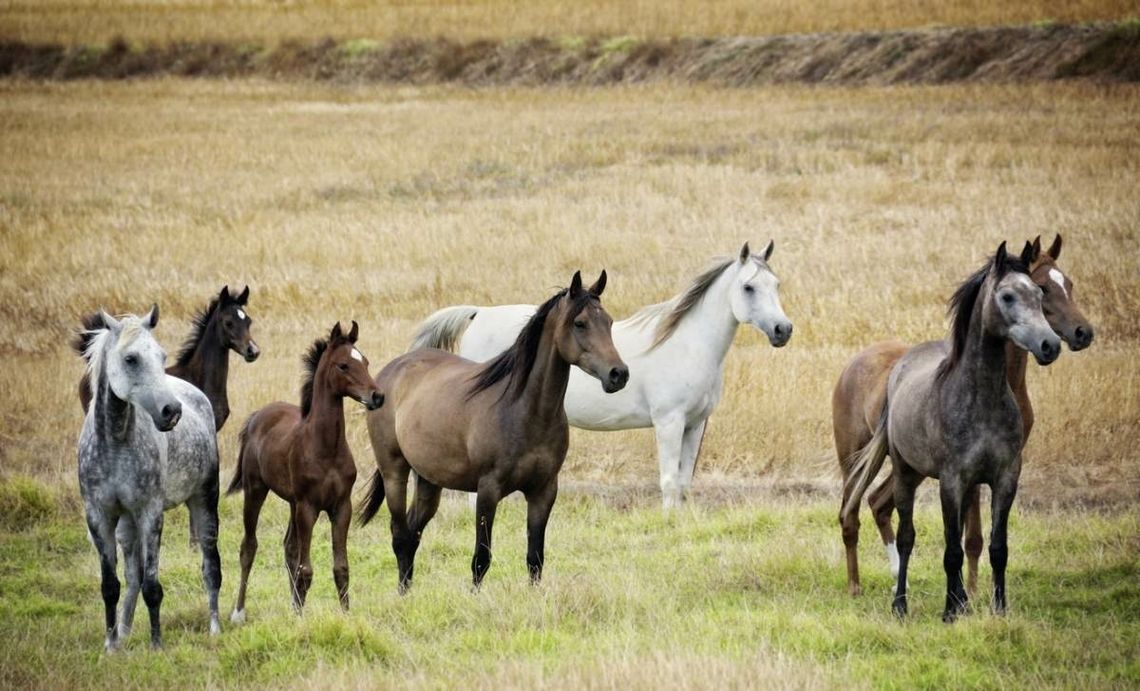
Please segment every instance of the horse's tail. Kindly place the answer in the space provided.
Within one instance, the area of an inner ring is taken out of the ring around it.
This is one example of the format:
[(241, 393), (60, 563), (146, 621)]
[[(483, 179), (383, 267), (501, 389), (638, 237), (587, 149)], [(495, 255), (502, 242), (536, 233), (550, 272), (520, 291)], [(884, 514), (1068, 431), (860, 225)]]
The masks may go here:
[(239, 435), (239, 454), (234, 474), (232, 479), (226, 491), (227, 496), (233, 494), (242, 489), (243, 483), (243, 474), (244, 458), (246, 454), (247, 442), (250, 426), (255, 416), (251, 415), (244, 424)]
[(431, 315), (419, 325), (410, 347), (409, 352), (423, 348), (436, 348), (454, 352), (463, 334), (480, 308), (476, 306), (466, 305), (460, 305), (441, 309)]
[(370, 486), (365, 495), (363, 505), (360, 509), (358, 516), (358, 524), (365, 525), (370, 522), (379, 510), (384, 501), (385, 495), (383, 480), (378, 469), (373, 475)]
[(858, 507), (867, 489), (878, 474), (889, 451), (887, 431), (888, 405), (885, 404), (874, 433), (867, 445), (854, 455), (847, 480), (848, 498), (841, 511), (841, 519), (845, 519), (854, 511), (858, 512)]
[(88, 351), (91, 344), (100, 331), (107, 328), (99, 312), (84, 315), (81, 319), (81, 329), (76, 332), (70, 343), (71, 348), (81, 357), (85, 360), (89, 359), (90, 355)]

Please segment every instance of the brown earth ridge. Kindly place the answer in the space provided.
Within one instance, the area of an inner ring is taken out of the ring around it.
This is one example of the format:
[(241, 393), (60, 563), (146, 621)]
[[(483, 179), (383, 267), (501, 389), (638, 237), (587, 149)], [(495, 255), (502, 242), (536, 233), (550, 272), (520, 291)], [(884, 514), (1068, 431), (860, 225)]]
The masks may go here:
[(0, 77), (58, 80), (81, 79), (123, 79), (167, 76), (283, 79), (408, 84), (450, 83), (473, 86), (599, 85), (661, 81), (741, 87), (777, 83), (868, 84), (979, 82), (1023, 82), (1078, 79), (1109, 83), (1140, 82), (1140, 20), (1119, 23), (945, 29), (736, 38), (644, 40), (630, 37), (457, 42), (445, 39), (405, 39), (386, 42), (359, 40), (286, 41), (272, 46), (210, 42), (181, 42), (162, 45), (133, 45), (120, 38), (105, 46), (71, 46), (0, 41)]

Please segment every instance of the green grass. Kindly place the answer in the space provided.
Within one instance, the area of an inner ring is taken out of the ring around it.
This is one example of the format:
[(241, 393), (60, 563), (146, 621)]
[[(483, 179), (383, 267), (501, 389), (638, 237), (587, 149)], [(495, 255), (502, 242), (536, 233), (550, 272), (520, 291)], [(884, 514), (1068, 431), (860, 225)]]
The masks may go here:
[[(1140, 684), (1140, 571), (1137, 561), (1140, 510), (1109, 514), (1015, 512), (1011, 529), (1010, 614), (1000, 619), (982, 606), (951, 627), (940, 623), (943, 586), (940, 519), (929, 501), (918, 512), (919, 545), (913, 562), (911, 620), (901, 624), (889, 614), (889, 576), (874, 531), (863, 526), (864, 597), (848, 598), (832, 502), (797, 503), (779, 498), (748, 505), (690, 509), (669, 518), (650, 505), (619, 511), (588, 495), (563, 495), (549, 527), (547, 576), (541, 587), (528, 586), (524, 563), (524, 503), (513, 497), (502, 506), (496, 525), (495, 561), (481, 592), (473, 592), (468, 582), (473, 529), (466, 502), (448, 498), (424, 536), (412, 593), (399, 598), (383, 512), (377, 523), (350, 533), (352, 613), (344, 615), (335, 606), (326, 522), (320, 522), (313, 550), (316, 577), (305, 616), (291, 613), (280, 545), (286, 513), (278, 499), (266, 504), (244, 627), (227, 624), (220, 638), (208, 639), (197, 557), (187, 546), (185, 511), (168, 513), (162, 557), (164, 652), (148, 651), (144, 607), (124, 652), (108, 657), (103, 654), (97, 562), (75, 503), (61, 496), (57, 507), (0, 534), (0, 686), (105, 687), (290, 685), (303, 678), (310, 685), (526, 686), (709, 685), (803, 687), (867, 685), (878, 687), (1125, 687)], [(241, 499), (232, 496), (222, 502), (223, 612), (228, 618), (236, 587)]]

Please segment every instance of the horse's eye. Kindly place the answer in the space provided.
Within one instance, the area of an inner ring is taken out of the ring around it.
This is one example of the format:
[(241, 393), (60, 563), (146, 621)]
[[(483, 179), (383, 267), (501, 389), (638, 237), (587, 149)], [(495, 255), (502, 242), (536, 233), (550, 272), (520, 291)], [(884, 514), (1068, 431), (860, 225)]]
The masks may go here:
[(1012, 304), (1015, 299), (1013, 293), (1006, 293), (1001, 296), (1001, 300), (1006, 304)]
[(129, 354), (124, 359), (125, 363), (131, 366), (137, 365), (139, 360), (137, 356), (133, 354)]
[(755, 291), (754, 287), (750, 284), (745, 284), (743, 287), (744, 292), (747, 293), (752, 293)]
[(343, 363), (341, 363), (337, 365), (338, 369), (343, 372), (347, 372), (349, 368), (347, 364)]
[(585, 321), (581, 320), (577, 320), (574, 322), (574, 326), (576, 329), (583, 330), (585, 329), (587, 325)]

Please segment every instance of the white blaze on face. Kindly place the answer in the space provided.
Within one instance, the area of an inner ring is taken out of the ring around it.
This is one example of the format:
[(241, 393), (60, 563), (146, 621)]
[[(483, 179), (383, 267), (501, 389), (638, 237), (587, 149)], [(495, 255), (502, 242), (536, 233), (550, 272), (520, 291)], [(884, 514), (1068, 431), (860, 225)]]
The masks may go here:
[(239, 318), (243, 320), (246, 319), (246, 315), (242, 309), (238, 308), (236, 312)]
[(1064, 276), (1057, 268), (1051, 268), (1049, 271), (1049, 276), (1061, 289), (1064, 296), (1068, 298), (1067, 290), (1065, 287)]
[(363, 362), (363, 357), (361, 353), (357, 349), (353, 348), (351, 352), (351, 357), (358, 361)]

